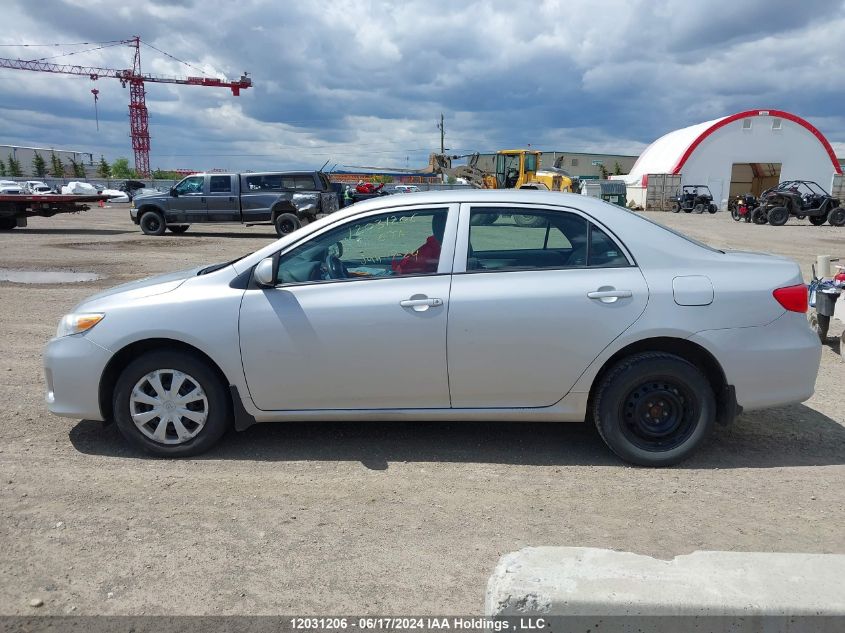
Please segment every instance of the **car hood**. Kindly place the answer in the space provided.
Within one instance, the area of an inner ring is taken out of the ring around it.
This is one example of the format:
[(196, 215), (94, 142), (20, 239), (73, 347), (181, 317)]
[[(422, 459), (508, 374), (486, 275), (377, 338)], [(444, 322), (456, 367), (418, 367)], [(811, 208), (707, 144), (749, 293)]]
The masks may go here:
[(74, 308), (73, 312), (88, 311), (99, 311), (106, 308), (110, 304), (116, 301), (124, 302), (162, 294), (173, 291), (187, 280), (196, 276), (205, 266), (201, 266), (186, 270), (154, 276), (119, 285), (91, 296), (84, 300)]

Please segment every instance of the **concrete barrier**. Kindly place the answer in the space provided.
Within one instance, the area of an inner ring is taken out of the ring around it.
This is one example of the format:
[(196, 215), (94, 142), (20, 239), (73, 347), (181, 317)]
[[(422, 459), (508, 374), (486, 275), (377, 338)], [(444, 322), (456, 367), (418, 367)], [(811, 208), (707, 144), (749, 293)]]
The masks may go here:
[(746, 618), (760, 616), (845, 616), (845, 555), (815, 554), (755, 553), (701, 551), (665, 560), (624, 552), (592, 548), (562, 547), (529, 547), (502, 557), (489, 580), (485, 600), (485, 614), (489, 616), (554, 615), (579, 616), (739, 616)]

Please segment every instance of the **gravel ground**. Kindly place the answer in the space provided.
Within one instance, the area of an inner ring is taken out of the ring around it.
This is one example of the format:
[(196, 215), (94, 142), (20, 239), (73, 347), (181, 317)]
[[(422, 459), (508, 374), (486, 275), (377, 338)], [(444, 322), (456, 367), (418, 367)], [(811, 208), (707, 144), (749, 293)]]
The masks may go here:
[[(0, 614), (474, 613), (481, 610), (486, 579), (501, 554), (529, 545), (564, 545), (614, 548), (666, 558), (700, 549), (845, 553), (845, 420), (843, 390), (844, 367), (833, 337), (824, 350), (816, 395), (804, 404), (745, 414), (731, 428), (721, 428), (695, 457), (679, 467), (658, 470), (629, 467), (614, 459), (590, 426), (581, 424), (325, 423), (260, 425), (226, 438), (220, 448), (199, 459), (171, 461), (152, 459), (127, 449), (112, 425), (54, 417), (45, 410), (40, 353), (62, 315), (88, 294), (131, 279), (236, 257), (275, 239), (269, 227), (194, 227), (182, 236), (146, 237), (129, 221), (126, 204), (80, 214), (30, 220), (30, 227), (0, 234), (0, 268), (92, 272), (103, 276), (95, 282), (47, 285), (0, 284)], [(726, 215), (647, 214), (717, 247), (776, 252), (798, 260), (807, 278), (816, 253), (845, 254), (845, 230), (792, 220), (784, 228), (737, 224)]]

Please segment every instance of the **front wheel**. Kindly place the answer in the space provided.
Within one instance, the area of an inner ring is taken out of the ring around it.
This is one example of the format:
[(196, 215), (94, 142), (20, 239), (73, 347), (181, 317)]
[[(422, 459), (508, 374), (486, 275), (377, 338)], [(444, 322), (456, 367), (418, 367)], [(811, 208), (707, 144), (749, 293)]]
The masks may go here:
[(142, 355), (127, 366), (118, 378), (113, 395), (113, 415), (119, 431), (130, 444), (154, 455), (178, 457), (194, 455), (204, 452), (220, 439), (230, 425), (231, 409), (225, 386), (214, 370), (196, 356), (184, 352), (154, 351)]
[(701, 214), (705, 211), (705, 206), (701, 204), (696, 204), (693, 209), (694, 214)]
[(672, 212), (675, 213), (679, 213), (681, 209), (681, 207), (679, 203), (675, 202), (672, 206)]
[(275, 229), (279, 238), (288, 235), (301, 227), (301, 222), (295, 214), (291, 213), (283, 213), (276, 218), (274, 222)]
[(742, 218), (742, 217), (738, 209), (738, 208), (735, 207), (731, 209), (731, 216), (733, 220), (739, 222)]
[(771, 209), (768, 213), (768, 221), (771, 226), (780, 226), (785, 225), (789, 217), (789, 212), (786, 207), (780, 206)]
[(680, 357), (668, 353), (649, 352), (634, 355), (620, 361), (608, 371), (597, 388), (593, 408), (593, 418), (600, 435), (611, 450), (625, 461), (644, 466), (668, 466), (686, 459), (699, 447), (712, 430), (715, 420), (716, 405), (713, 391), (706, 377), (698, 368)]
[(166, 227), (164, 219), (160, 213), (153, 211), (147, 211), (140, 217), (139, 224), (142, 231), (145, 235), (161, 236), (165, 231)]
[(712, 203), (708, 205), (708, 210), (710, 214), (714, 214), (716, 213), (718, 209), (716, 205)]
[(188, 229), (190, 225), (168, 225), (167, 228), (170, 231), (175, 234), (180, 234), (185, 233)]
[(0, 220), (0, 230), (5, 231), (14, 229), (17, 225), (17, 221), (15, 217), (2, 217)]
[(751, 213), (751, 219), (753, 223), (759, 225), (763, 225), (767, 223), (768, 219), (766, 210), (762, 207), (756, 207)]

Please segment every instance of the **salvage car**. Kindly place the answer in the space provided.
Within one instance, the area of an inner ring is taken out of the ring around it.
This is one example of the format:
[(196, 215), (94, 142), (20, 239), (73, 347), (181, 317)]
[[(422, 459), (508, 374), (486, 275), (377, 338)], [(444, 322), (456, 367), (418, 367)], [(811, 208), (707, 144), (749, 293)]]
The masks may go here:
[[(270, 421), (412, 420), (592, 422), (612, 451), (630, 463), (657, 466), (676, 463), (693, 454), (718, 423), (731, 423), (740, 411), (800, 402), (812, 396), (821, 353), (820, 341), (806, 320), (808, 296), (798, 264), (773, 255), (715, 250), (616, 205), (589, 197), (558, 192), (465, 190), (385, 197), (353, 205), (239, 259), (129, 283), (88, 298), (64, 317), (44, 353), (48, 407), (54, 414), (92, 420), (112, 420), (129, 443), (158, 456), (186, 456), (205, 452), (228, 431)], [(535, 217), (530, 227), (515, 223), (514, 215)], [(478, 223), (476, 216), (496, 216)]]
[(147, 235), (163, 235), (166, 229), (176, 233), (184, 233), (193, 223), (223, 223), (236, 222), (250, 226), (258, 224), (273, 225), (279, 236), (286, 235), (315, 220), (338, 210), (338, 199), (326, 175), (321, 172), (268, 172), (260, 173), (228, 174), (224, 173), (196, 174), (186, 177), (166, 193), (155, 195), (134, 195), (130, 211), (130, 218)]

